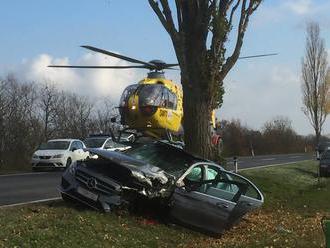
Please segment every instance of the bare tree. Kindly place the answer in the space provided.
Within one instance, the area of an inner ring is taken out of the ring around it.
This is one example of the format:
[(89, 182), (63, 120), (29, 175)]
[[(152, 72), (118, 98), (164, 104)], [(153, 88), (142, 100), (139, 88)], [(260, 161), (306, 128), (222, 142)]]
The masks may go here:
[(312, 22), (307, 25), (306, 48), (305, 56), (302, 60), (302, 75), (303, 111), (309, 120), (314, 129), (316, 138), (315, 143), (319, 143), (323, 125), (329, 112), (329, 90), (330, 82), (327, 58), (327, 52), (326, 52), (324, 39), (320, 38), (320, 29), (317, 23)]
[(119, 115), (118, 110), (113, 103), (109, 97), (106, 97), (101, 99), (98, 103), (94, 112), (92, 125), (90, 128), (91, 131), (95, 133), (100, 132), (100, 131), (104, 133), (111, 134), (115, 125), (116, 124), (112, 123), (111, 119), (118, 116)]
[(49, 140), (48, 139), (52, 134), (55, 130), (55, 125), (56, 111), (56, 107), (58, 104), (59, 97), (59, 93), (54, 84), (50, 82), (47, 82), (40, 88), (39, 93), (39, 104), (41, 118), (43, 122), (44, 130), (43, 135), (45, 140)]
[[(36, 114), (36, 101), (37, 97), (36, 88), (33, 83), (20, 83), (12, 74), (2, 81), (0, 88), (0, 106), (1, 115), (0, 146), (0, 160), (3, 160), (6, 165), (15, 166), (23, 161), (25, 161), (30, 158), (32, 151), (38, 142), (40, 126)], [(20, 155), (17, 157), (18, 151)]]
[(87, 97), (79, 96), (73, 93), (69, 93), (61, 92), (59, 100), (56, 109), (56, 133), (58, 137), (84, 138), (88, 135), (89, 130), (88, 129), (90, 121), (91, 114), (93, 107), (93, 105)]
[[(210, 126), (211, 114), (212, 110), (221, 106), (223, 101), (222, 97), (224, 93), (223, 85), (223, 81), (238, 59), (243, 42), (244, 36), (246, 30), (251, 16), (261, 3), (262, 0), (175, 0), (175, 15), (173, 15), (168, 0), (148, 0), (149, 4), (170, 36), (172, 41), (181, 70), (181, 82), (183, 87), (184, 97), (183, 101), (184, 113), (184, 124), (186, 149), (191, 152), (207, 157), (212, 157)], [(232, 29), (236, 36), (236, 38), (233, 50), (226, 58), (227, 39)], [(234, 24), (237, 27), (233, 29)]]

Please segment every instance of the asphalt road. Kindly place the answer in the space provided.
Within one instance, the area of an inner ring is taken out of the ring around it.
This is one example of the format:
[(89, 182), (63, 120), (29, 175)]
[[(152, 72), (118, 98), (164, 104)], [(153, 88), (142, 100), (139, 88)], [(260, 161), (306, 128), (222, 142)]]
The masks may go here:
[[(252, 157), (238, 157), (238, 169), (240, 170), (244, 170), (255, 167), (259, 167), (273, 165), (277, 165), (291, 163), (307, 160), (310, 160), (315, 159), (315, 156), (312, 154), (301, 153), (303, 154), (291, 154), (269, 155), (264, 155)], [(233, 158), (227, 158), (227, 163), (229, 166), (229, 170), (233, 168)]]
[(56, 198), (60, 196), (57, 190), (57, 187), (60, 183), (61, 176), (62, 172), (55, 172), (50, 172), (30, 173), (7, 175), (0, 175), (0, 206), (23, 203), (43, 200)]
[[(52, 200), (60, 197), (57, 188), (60, 182), (62, 172), (51, 172), (30, 173), (7, 175), (0, 175), (0, 208), (14, 205), (18, 205), (33, 202)], [(270, 155), (250, 157), (242, 157), (238, 158), (238, 169), (249, 169), (249, 168), (284, 164), (313, 159), (315, 158), (310, 154), (290, 154), (286, 155)], [(233, 169), (233, 162), (231, 157), (228, 160), (229, 169)]]

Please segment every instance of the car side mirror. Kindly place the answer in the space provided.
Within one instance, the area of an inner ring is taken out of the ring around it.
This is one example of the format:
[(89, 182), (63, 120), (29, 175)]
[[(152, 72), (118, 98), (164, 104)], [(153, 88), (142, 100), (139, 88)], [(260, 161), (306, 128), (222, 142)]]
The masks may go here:
[(71, 151), (73, 152), (77, 150), (78, 149), (74, 147), (70, 149), (72, 150)]

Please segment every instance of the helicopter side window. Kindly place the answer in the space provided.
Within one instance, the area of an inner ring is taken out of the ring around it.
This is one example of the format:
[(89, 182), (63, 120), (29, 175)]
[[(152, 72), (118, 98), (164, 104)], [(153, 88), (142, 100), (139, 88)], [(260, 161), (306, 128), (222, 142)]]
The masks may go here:
[(164, 87), (163, 90), (162, 98), (162, 102), (161, 106), (165, 108), (169, 108), (169, 91), (168, 89)]
[(173, 92), (169, 91), (168, 106), (168, 108), (172, 109), (176, 109), (177, 107), (177, 98), (175, 94)]
[(128, 105), (128, 101), (131, 95), (135, 92), (138, 87), (138, 84), (134, 84), (132, 85), (128, 85), (130, 86), (126, 87), (122, 95), (120, 100), (120, 104), (118, 104), (122, 107), (127, 107)]

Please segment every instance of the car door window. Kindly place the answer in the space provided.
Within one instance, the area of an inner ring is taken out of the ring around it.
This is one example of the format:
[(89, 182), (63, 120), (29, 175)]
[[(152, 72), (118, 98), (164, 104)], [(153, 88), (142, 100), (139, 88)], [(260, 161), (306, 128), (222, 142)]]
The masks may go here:
[(205, 186), (203, 183), (203, 181), (205, 177), (204, 169), (203, 166), (199, 165), (200, 166), (193, 167), (189, 173), (188, 173), (184, 179), (184, 182), (186, 187), (189, 191), (193, 191), (204, 192), (205, 190)]
[(79, 146), (77, 141), (73, 141), (71, 145), (71, 149), (69, 150), (73, 151), (79, 149)]
[(242, 197), (244, 198), (249, 197), (258, 200), (262, 199), (261, 195), (255, 187), (245, 179), (235, 174), (225, 171), (218, 167), (214, 166), (207, 166), (206, 170), (207, 172), (206, 174), (207, 178), (206, 183), (207, 185), (205, 193), (210, 195), (231, 201), (236, 202)]
[(199, 182), (203, 179), (202, 176), (202, 169), (199, 165), (198, 167), (194, 167), (186, 177), (187, 180), (194, 182)]
[(77, 148), (79, 149), (83, 149), (84, 148), (82, 142), (78, 141), (77, 142)]

